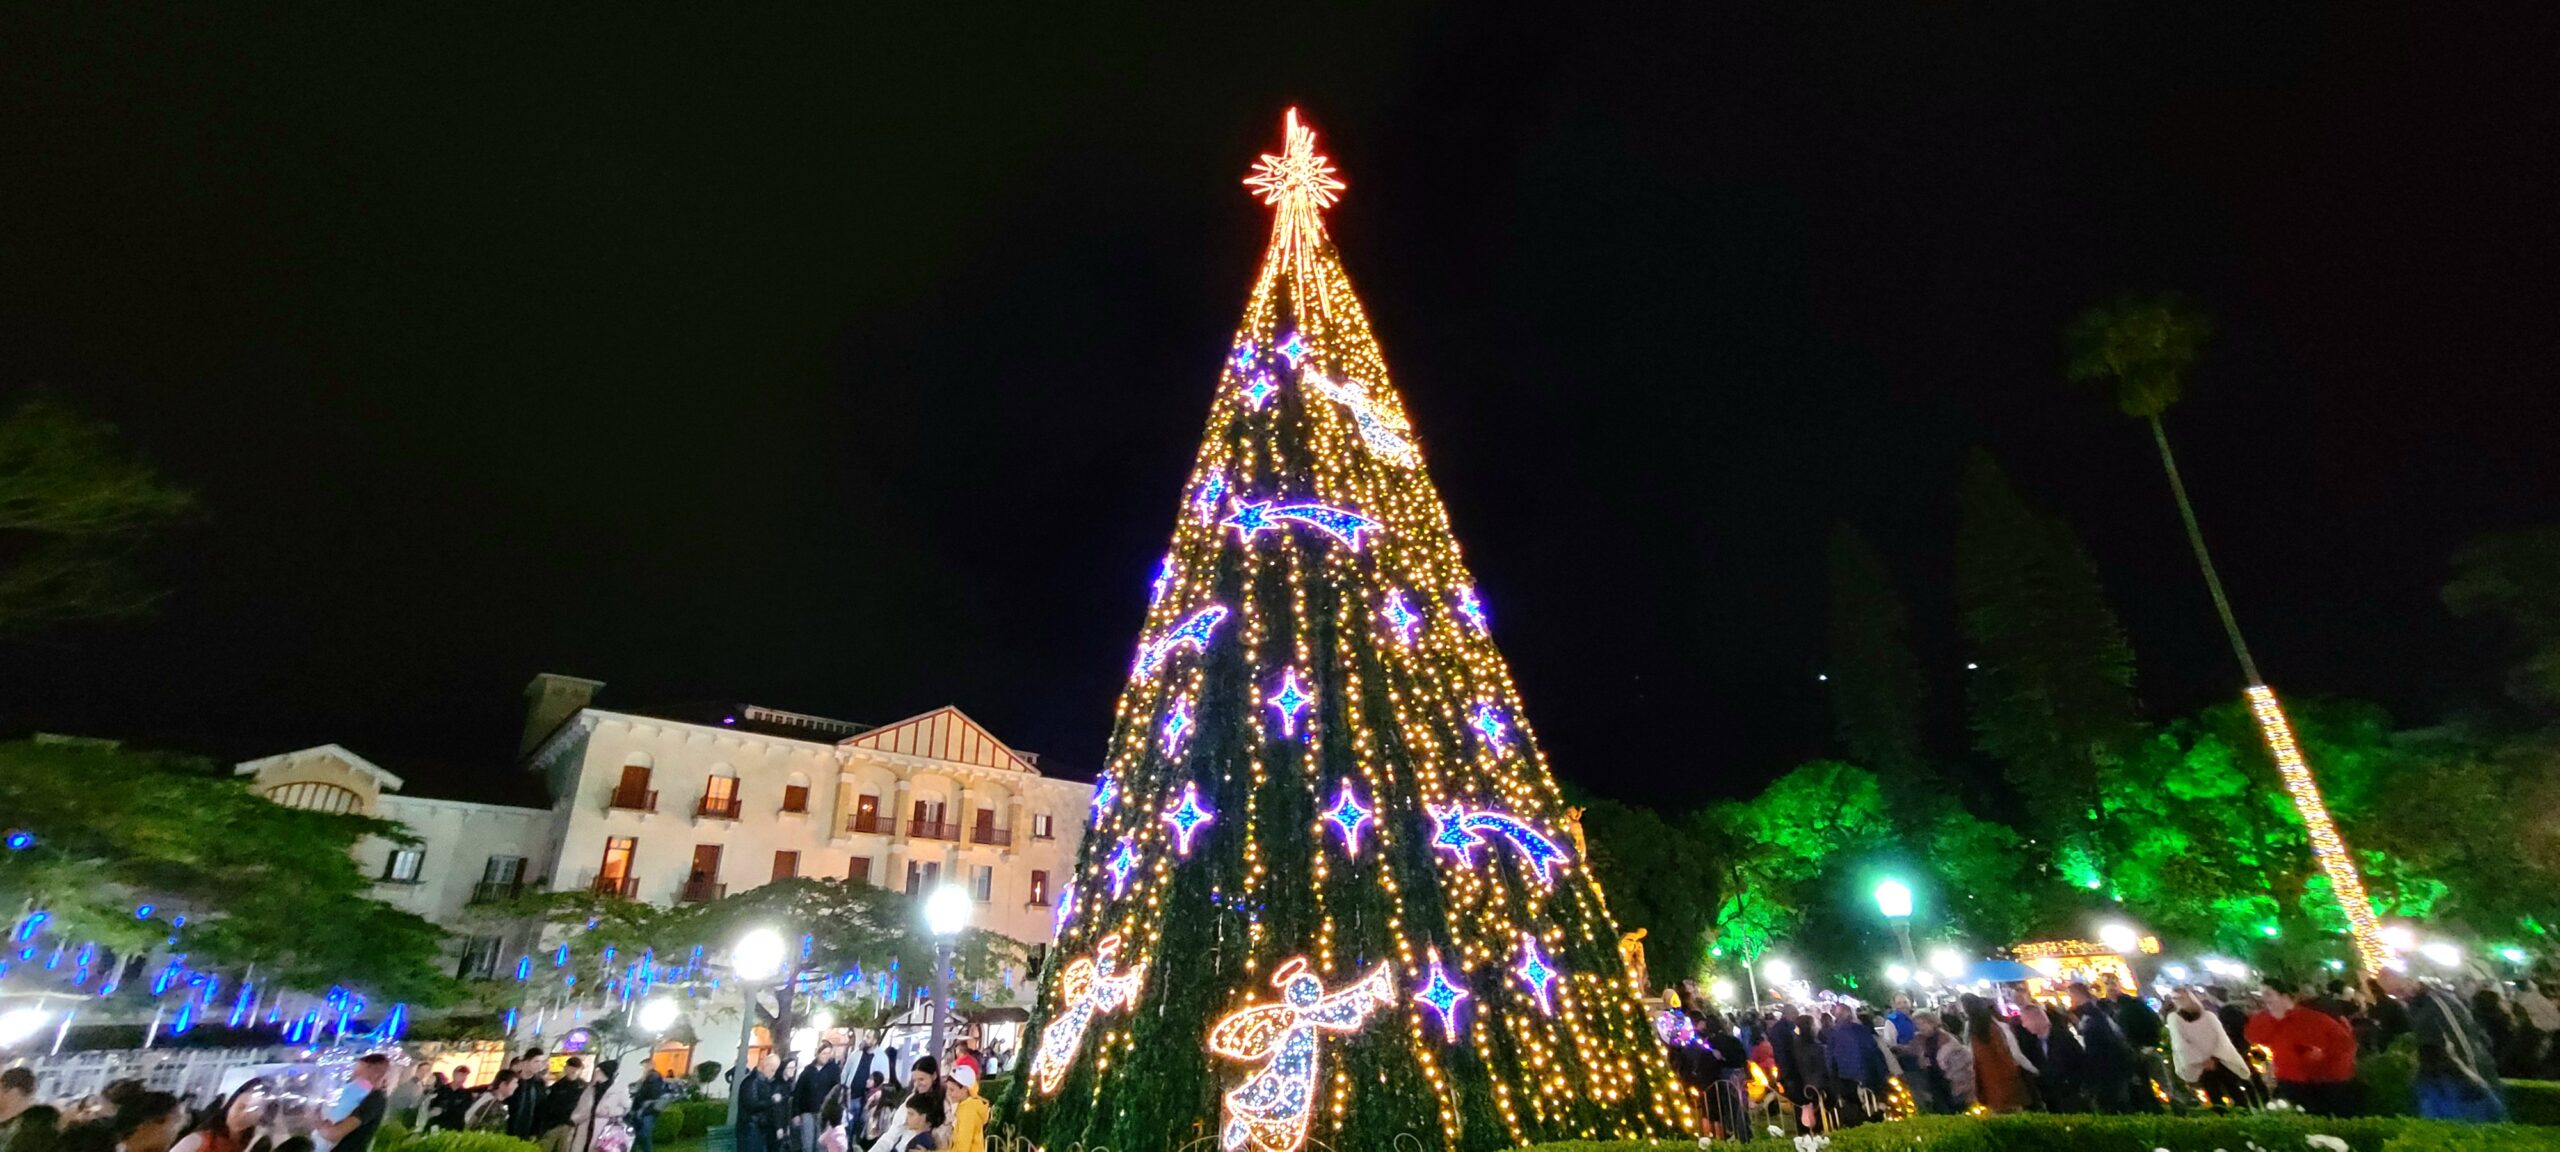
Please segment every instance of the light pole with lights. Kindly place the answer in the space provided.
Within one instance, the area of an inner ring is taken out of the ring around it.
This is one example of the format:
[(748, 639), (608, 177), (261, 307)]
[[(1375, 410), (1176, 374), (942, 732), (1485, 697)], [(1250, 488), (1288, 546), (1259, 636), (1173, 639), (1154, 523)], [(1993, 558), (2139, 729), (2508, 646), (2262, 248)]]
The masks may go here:
[(1910, 935), (1910, 924), (1914, 903), (1912, 890), (1900, 880), (1888, 878), (1877, 885), (1873, 894), (1881, 913), (1887, 920), (1897, 938), (1907, 970), (1921, 969)]
[(786, 945), (780, 933), (769, 927), (759, 927), (749, 931), (732, 945), (730, 951), (730, 969), (743, 985), (742, 1024), (727, 1118), (733, 1137), (740, 1119), (746, 1076), (752, 1072), (750, 1061), (756, 1014), (756, 986), (777, 976), (783, 965)]
[(967, 926), (972, 913), (971, 898), (958, 885), (944, 884), (928, 897), (924, 911), (928, 927), (936, 942), (936, 961), (931, 990), (932, 1018), (928, 1052), (937, 1062), (942, 1061), (952, 977), (951, 966), (954, 937)]

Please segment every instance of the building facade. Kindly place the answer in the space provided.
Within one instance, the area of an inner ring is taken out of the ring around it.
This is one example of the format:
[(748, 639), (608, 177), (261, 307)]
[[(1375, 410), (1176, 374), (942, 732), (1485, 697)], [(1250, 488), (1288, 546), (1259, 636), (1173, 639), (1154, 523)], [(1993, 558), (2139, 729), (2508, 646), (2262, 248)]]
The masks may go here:
[(689, 718), (595, 707), (600, 682), (545, 673), (531, 683), (521, 767), (540, 774), (552, 801), (549, 809), (402, 795), (402, 778), (334, 743), (239, 764), (254, 789), (283, 804), (397, 820), (417, 842), (368, 838), (354, 850), (384, 899), (456, 933), (456, 973), (467, 978), (493, 976), (504, 959), (531, 945), (532, 927), (494, 922), (473, 907), (501, 903), (528, 889), (559, 891), (589, 888), (659, 904), (706, 900), (792, 876), (832, 878), (920, 893), (946, 881), (962, 886), (978, 904), (974, 925), (1035, 946), (1053, 939), (1054, 902), (1073, 868), (1092, 785), (1045, 776), (1031, 754), (1017, 752), (952, 706), (878, 727), (752, 706), (698, 710)]

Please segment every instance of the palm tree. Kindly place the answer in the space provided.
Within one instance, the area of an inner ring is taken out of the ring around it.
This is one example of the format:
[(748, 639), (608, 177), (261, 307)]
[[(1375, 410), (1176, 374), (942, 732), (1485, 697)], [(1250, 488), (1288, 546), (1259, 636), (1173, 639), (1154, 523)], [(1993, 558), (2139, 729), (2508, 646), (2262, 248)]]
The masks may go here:
[(2190, 301), (2174, 293), (2150, 297), (2126, 296), (2083, 312), (2067, 329), (2070, 380), (2111, 385), (2121, 410), (2148, 423), (2192, 549), (2228, 639), (2247, 680), (2246, 695), (2282, 779), (2302, 815), (2308, 837), (2348, 923), (2361, 963), (2369, 974), (2385, 959), (2379, 924), (2342, 836), (2337, 832), (2283, 710), (2264, 681), (2247, 646), (2206, 545), (2191, 500), (2165, 432), (2163, 413), (2183, 395), (2188, 374), (2213, 329), (2210, 319)]

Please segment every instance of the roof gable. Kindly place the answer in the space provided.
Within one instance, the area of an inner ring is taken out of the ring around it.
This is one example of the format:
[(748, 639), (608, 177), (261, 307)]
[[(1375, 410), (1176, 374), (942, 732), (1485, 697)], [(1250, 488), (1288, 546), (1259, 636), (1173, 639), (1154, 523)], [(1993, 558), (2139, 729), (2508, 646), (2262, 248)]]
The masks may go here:
[(865, 749), (930, 758), (994, 769), (1040, 775), (1030, 760), (1014, 751), (954, 706), (945, 706), (920, 715), (873, 729), (839, 742), (839, 749)]
[(269, 766), (295, 762), (310, 758), (334, 759), (357, 774), (371, 779), (377, 787), (385, 791), (396, 792), (404, 788), (404, 780), (339, 744), (329, 743), (322, 745), (238, 763), (234, 769), (235, 776), (253, 776)]

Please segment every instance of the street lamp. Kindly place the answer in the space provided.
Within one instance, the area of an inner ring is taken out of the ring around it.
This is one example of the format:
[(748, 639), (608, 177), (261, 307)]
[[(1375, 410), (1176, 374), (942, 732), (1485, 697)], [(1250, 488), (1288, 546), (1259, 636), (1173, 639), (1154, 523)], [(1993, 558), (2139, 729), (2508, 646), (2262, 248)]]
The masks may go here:
[(2462, 949), (2450, 941), (2436, 940), (2425, 943), (2418, 951), (2430, 962), (2443, 968), (2454, 968), (2461, 964), (2463, 957)]
[(1950, 947), (1939, 947), (1933, 951), (1930, 961), (1930, 966), (1938, 975), (1951, 982), (1961, 978), (1967, 967), (1966, 960), (1960, 952)]
[(2135, 928), (2120, 922), (2111, 922), (2100, 927), (2098, 933), (2100, 942), (2108, 949), (2119, 954), (2132, 954), (2138, 950), (2139, 938)]
[(32, 1037), (48, 1020), (50, 1014), (38, 1007), (18, 1007), (0, 1013), (0, 1047), (12, 1047)]
[(944, 884), (928, 897), (924, 911), (928, 927), (936, 942), (936, 962), (931, 992), (933, 1013), (928, 1052), (938, 1061), (942, 1060), (945, 1039), (953, 938), (967, 925), (972, 913), (972, 902), (967, 892), (955, 885)]
[(638, 1009), (636, 1021), (640, 1030), (653, 1036), (662, 1035), (674, 1026), (682, 1009), (672, 997), (662, 995), (644, 1002)]
[(1908, 885), (1897, 879), (1888, 878), (1877, 885), (1873, 894), (1879, 909), (1892, 928), (1902, 951), (1906, 968), (1916, 969), (1921, 967), (1912, 943), (1909, 928), (1914, 906), (1913, 894)]
[(742, 1024), (735, 1071), (736, 1085), (730, 1093), (728, 1124), (734, 1134), (739, 1121), (752, 1044), (756, 1012), (756, 986), (774, 978), (782, 970), (786, 945), (780, 933), (769, 927), (759, 927), (750, 930), (730, 947), (730, 969), (743, 985)]

